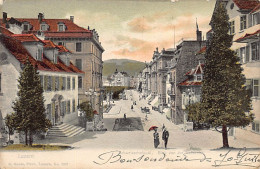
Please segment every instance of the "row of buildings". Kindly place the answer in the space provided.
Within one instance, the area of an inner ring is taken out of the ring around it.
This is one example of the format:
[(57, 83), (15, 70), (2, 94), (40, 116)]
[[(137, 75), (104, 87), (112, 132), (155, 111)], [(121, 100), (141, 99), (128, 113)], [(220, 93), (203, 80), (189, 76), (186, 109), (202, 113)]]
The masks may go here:
[(0, 124), (3, 129), (5, 116), (13, 111), (12, 107), (12, 103), (17, 96), (18, 86), (18, 79), (27, 58), (37, 69), (39, 73), (44, 91), (45, 104), (46, 108), (46, 115), (51, 121), (53, 125), (64, 123), (76, 124), (78, 119), (78, 106), (81, 102), (90, 101), (93, 107), (99, 114), (102, 118), (102, 105), (103, 101), (102, 90), (102, 54), (104, 50), (99, 40), (99, 36), (95, 29), (91, 30), (79, 26), (74, 23), (74, 17), (72, 16), (68, 19), (45, 19), (44, 15), (40, 12), (37, 18), (8, 18), (7, 13), (3, 12), (3, 17), (0, 21)]
[[(139, 89), (146, 98), (153, 106), (157, 106), (161, 112), (165, 112), (166, 115), (173, 123), (178, 124), (186, 123), (187, 119), (185, 112), (186, 105), (200, 101), (201, 89), (203, 74), (203, 70), (205, 58), (206, 44), (212, 33), (212, 30), (208, 31), (206, 37), (207, 41), (202, 39), (202, 33), (197, 26), (196, 36), (197, 34), (197, 40), (183, 40), (177, 45), (175, 49), (163, 49), (159, 52), (158, 47), (154, 52), (152, 60), (138, 76)], [(242, 129), (238, 128), (235, 131), (237, 137), (251, 138), (253, 140), (257, 142), (260, 133), (259, 129), (260, 119), (260, 95), (259, 91), (260, 71), (260, 36), (259, 38), (260, 30), (259, 26), (260, 22), (260, 2), (257, 0), (246, 1), (248, 0), (217, 0), (216, 5), (223, 3), (229, 16), (230, 28), (230, 34), (233, 35), (233, 43), (231, 48), (236, 51), (240, 59), (246, 79), (246, 85), (253, 90), (252, 99), (252, 111), (255, 115), (254, 122), (248, 126)]]

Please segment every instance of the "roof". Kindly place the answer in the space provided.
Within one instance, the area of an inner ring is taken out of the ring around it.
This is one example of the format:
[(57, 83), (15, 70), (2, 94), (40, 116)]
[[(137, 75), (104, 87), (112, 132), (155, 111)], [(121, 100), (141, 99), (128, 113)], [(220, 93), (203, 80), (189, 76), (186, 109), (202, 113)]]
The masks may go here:
[(178, 84), (181, 86), (199, 86), (203, 83), (201, 81), (197, 82), (196, 80), (196, 82), (192, 81), (189, 81), (189, 79), (186, 79), (186, 80)]
[(56, 46), (59, 50), (59, 52), (63, 53), (61, 52), (66, 52), (71, 53), (65, 46), (59, 45), (61, 46), (57, 45)]
[(45, 43), (33, 34), (15, 34), (11, 35), (11, 36), (18, 40), (22, 42), (40, 42), (44, 44)]
[(7, 29), (1, 26), (0, 27), (0, 33), (10, 36), (14, 34)]
[(44, 48), (58, 48), (52, 41), (48, 40), (43, 40), (44, 44), (45, 42)]
[(234, 3), (241, 9), (252, 10), (257, 6), (258, 6), (260, 2), (258, 1), (260, 0), (233, 0)]
[(259, 36), (258, 34), (260, 33), (260, 29), (259, 28), (256, 32), (252, 33), (248, 33), (234, 41), (236, 42), (240, 42), (244, 40), (249, 39), (253, 37), (258, 35)]
[(253, 13), (260, 9), (260, 2), (259, 4), (249, 13)]
[(204, 54), (206, 51), (206, 46), (202, 47), (197, 53), (198, 54)]
[(2, 43), (10, 52), (20, 63), (25, 64), (25, 63), (27, 59), (28, 58), (32, 65), (36, 67), (37, 67), (38, 70), (49, 71), (59, 72), (78, 73), (84, 73), (84, 72), (75, 67), (71, 62), (69, 66), (66, 65), (59, 59), (57, 64), (52, 63), (44, 54), (43, 57), (42, 61), (38, 61), (34, 59), (22, 44), (22, 42), (15, 36), (11, 36), (1, 35), (0, 38), (0, 40)]
[(192, 69), (185, 74), (185, 76), (187, 76), (197, 74), (202, 74), (203, 72), (204, 64), (201, 64), (197, 65), (198, 66), (194, 69)]
[[(43, 19), (42, 22), (38, 22), (40, 21), (36, 18), (16, 18), (14, 19), (22, 23), (25, 22), (27, 22), (32, 26), (30, 30), (28, 31), (34, 33), (40, 30), (40, 27), (43, 23), (48, 25), (48, 27), (47, 31), (42, 31), (44, 32), (46, 37), (84, 37), (92, 37), (93, 35), (91, 31), (91, 30), (86, 29), (75, 24), (75, 23), (68, 19)], [(59, 23), (63, 23), (65, 26), (65, 31), (58, 31), (58, 27)], [(4, 25), (1, 18), (0, 20), (3, 27)], [(11, 18), (7, 18), (7, 21), (11, 20), (9, 19)]]

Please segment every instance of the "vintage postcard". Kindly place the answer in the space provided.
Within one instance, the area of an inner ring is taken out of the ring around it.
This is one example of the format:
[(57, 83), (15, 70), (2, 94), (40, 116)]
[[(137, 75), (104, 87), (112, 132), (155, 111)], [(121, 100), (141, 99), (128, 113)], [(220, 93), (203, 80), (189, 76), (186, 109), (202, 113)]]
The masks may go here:
[(254, 0), (0, 0), (0, 164), (0, 169), (62, 169), (119, 168), (117, 169), (152, 168), (164, 169), (195, 168), (251, 169), (260, 167), (260, 48), (260, 0)]

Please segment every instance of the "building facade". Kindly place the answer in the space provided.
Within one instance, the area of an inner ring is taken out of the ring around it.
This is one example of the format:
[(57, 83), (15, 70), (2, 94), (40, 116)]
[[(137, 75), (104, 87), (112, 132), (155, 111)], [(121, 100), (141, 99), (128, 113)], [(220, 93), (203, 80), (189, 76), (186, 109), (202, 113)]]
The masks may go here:
[[(42, 41), (33, 34), (13, 34), (1, 26), (0, 43), (0, 77), (1, 81), (0, 85), (1, 90), (0, 99), (0, 110), (3, 121), (7, 114), (13, 113), (12, 104), (17, 97), (18, 87), (18, 80), (21, 72), (27, 59), (28, 58), (32, 65), (34, 65), (39, 73), (42, 86), (44, 90), (43, 96), (44, 94), (46, 113), (46, 117), (51, 121), (52, 125), (57, 125), (62, 123), (77, 124), (78, 120), (77, 108), (78, 90), (77, 82), (80, 75), (85, 73), (76, 67), (70, 62), (70, 52), (64, 47), (55, 45), (49, 41)], [(4, 127), (4, 122), (0, 121), (3, 126), (0, 127)]]
[[(34, 33), (38, 37), (43, 40), (50, 40), (56, 45), (61, 45), (66, 47), (71, 53), (71, 61), (76, 67), (84, 72), (78, 78), (78, 84), (79, 94), (77, 104), (79, 104), (84, 101), (90, 100), (93, 103), (97, 103), (92, 107), (99, 112), (102, 113), (102, 71), (103, 66), (102, 58), (102, 54), (104, 50), (99, 40), (99, 36), (95, 29), (91, 30), (88, 28), (86, 29), (79, 26), (74, 23), (74, 16), (71, 16), (70, 19), (45, 19), (43, 14), (39, 12), (38, 18), (33, 19), (29, 18), (8, 18), (6, 13), (3, 13), (3, 18), (1, 21), (2, 26), (6, 27), (10, 30), (16, 34), (25, 33)], [(90, 91), (89, 90), (97, 92), (94, 97), (90, 97), (86, 95), (86, 91)]]

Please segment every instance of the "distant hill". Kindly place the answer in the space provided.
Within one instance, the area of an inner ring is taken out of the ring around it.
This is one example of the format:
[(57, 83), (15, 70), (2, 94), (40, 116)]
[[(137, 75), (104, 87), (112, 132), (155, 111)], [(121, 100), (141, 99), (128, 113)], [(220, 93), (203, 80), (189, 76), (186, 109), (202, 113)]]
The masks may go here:
[(145, 63), (143, 62), (133, 60), (123, 59), (112, 59), (104, 61), (103, 66), (103, 76), (108, 76), (114, 73), (116, 69), (119, 71), (123, 71), (127, 72), (130, 76), (134, 76), (136, 72), (137, 73), (144, 69), (145, 65)]

